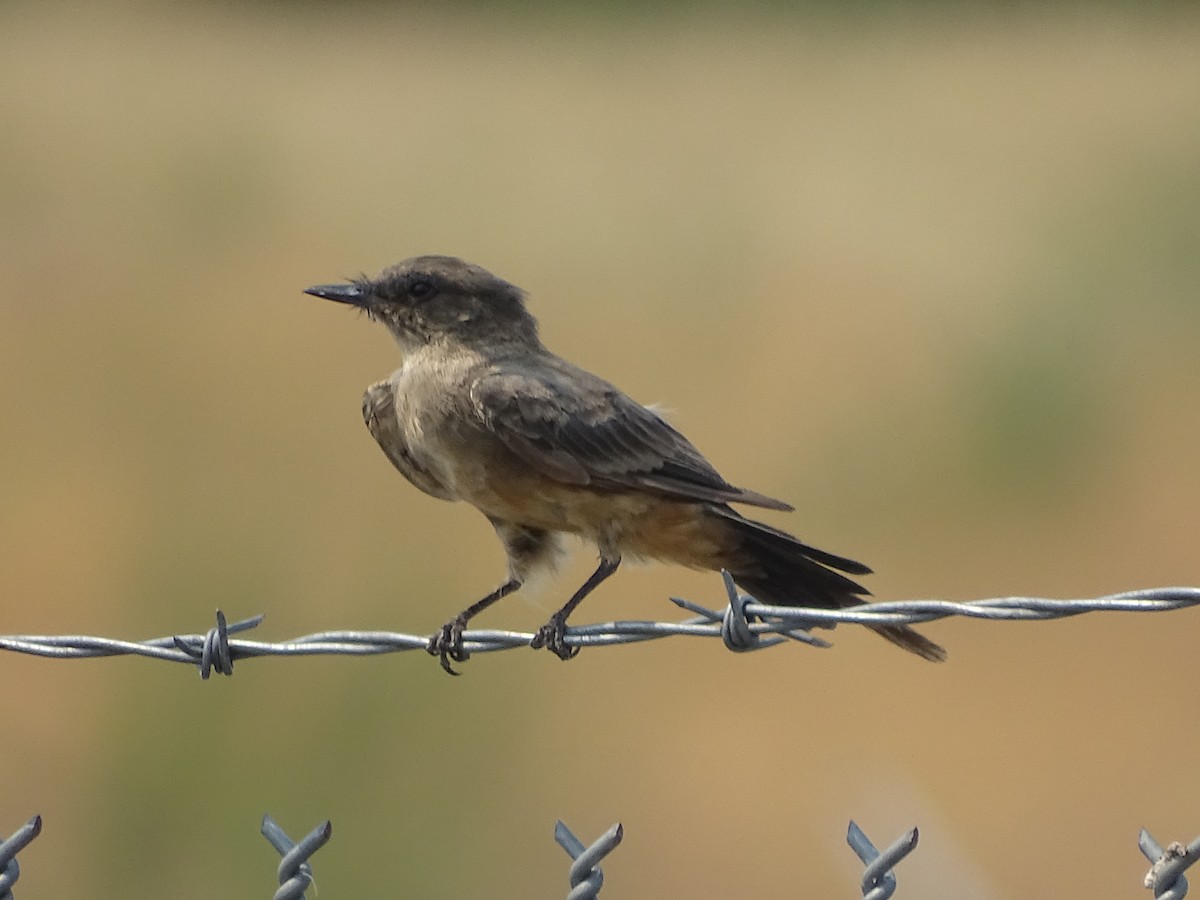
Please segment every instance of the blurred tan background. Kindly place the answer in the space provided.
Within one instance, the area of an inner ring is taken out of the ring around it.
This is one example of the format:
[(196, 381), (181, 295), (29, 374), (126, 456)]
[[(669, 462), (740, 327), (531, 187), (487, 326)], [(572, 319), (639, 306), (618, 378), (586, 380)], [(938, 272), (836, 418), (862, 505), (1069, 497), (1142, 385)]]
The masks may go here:
[[(503, 556), (482, 516), (423, 496), (393, 472), (360, 423), (360, 391), (400, 363), (383, 329), (299, 291), (426, 251), (462, 255), (527, 288), (549, 346), (660, 404), (731, 480), (795, 502), (799, 512), (770, 521), (873, 565), (876, 597), (1089, 596), (1137, 587), (1200, 583), (1200, 358), (1200, 20), (1185, 4), (1148, 11), (1136, 4), (969, 14), (953, 5), (808, 11), (575, 14), (533, 4), (505, 14), (364, 5), (11, 5), (0, 10), (0, 159), (0, 631), (142, 637), (205, 630), (218, 606), (233, 619), (263, 611), (262, 640), (346, 627), (427, 633), (500, 580)], [(566, 894), (567, 859), (550, 838), (560, 816), (587, 842), (620, 819), (627, 841), (607, 862), (605, 897), (854, 897), (861, 868), (843, 841), (852, 816), (882, 846), (918, 823), (923, 843), (898, 872), (905, 898), (1137, 897), (1146, 867), (1134, 843), (1142, 825), (1164, 841), (1200, 834), (1200, 723), (1193, 706), (1200, 611), (1022, 624), (946, 621), (924, 629), (950, 649), (949, 663), (932, 667), (848, 626), (828, 652), (796, 646), (738, 657), (702, 640), (587, 651), (569, 665), (534, 651), (476, 657), (452, 680), (425, 655), (244, 661), (233, 679), (203, 683), (189, 668), (137, 659), (66, 662), (2, 655), (0, 677), (7, 686), (4, 835), (40, 811), (46, 831), (24, 854), (20, 897), (269, 897), (277, 858), (256, 829), (267, 810), (296, 838), (328, 816), (335, 838), (314, 860), (321, 897), (552, 897)], [(628, 568), (582, 606), (578, 621), (679, 617), (668, 595), (720, 604), (720, 579), (664, 567)], [(559, 580), (505, 602), (479, 624), (532, 630), (594, 565), (583, 552)]]

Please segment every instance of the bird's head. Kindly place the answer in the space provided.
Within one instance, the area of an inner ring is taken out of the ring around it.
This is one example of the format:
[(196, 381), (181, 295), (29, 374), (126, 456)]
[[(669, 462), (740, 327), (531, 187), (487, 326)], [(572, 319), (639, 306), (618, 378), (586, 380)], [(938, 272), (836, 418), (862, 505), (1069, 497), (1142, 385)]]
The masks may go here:
[(523, 291), (480, 267), (455, 257), (427, 255), (410, 258), (386, 269), (375, 279), (363, 277), (346, 284), (321, 285), (307, 288), (304, 293), (354, 306), (364, 310), (370, 318), (385, 324), (406, 353), (434, 343), (457, 343), (473, 346), (513, 343), (538, 344), (536, 320), (525, 309)]

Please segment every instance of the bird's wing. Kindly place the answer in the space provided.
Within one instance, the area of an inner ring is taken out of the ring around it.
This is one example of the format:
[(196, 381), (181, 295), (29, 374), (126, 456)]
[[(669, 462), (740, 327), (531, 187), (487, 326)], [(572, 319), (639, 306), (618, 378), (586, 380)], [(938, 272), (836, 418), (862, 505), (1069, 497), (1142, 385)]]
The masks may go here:
[(727, 483), (697, 449), (654, 411), (628, 398), (612, 385), (584, 371), (566, 364), (551, 366), (494, 366), (471, 384), (470, 396), (474, 412), (484, 426), (520, 457), (547, 476), (566, 483), (610, 489), (645, 490), (681, 499), (718, 502), (739, 502), (771, 509), (792, 510), (791, 505)]
[(455, 500), (456, 496), (415, 460), (409, 450), (396, 414), (394, 387), (390, 382), (385, 381), (372, 385), (363, 395), (362, 410), (364, 421), (369, 431), (393, 465), (412, 483), (421, 490), (440, 499)]

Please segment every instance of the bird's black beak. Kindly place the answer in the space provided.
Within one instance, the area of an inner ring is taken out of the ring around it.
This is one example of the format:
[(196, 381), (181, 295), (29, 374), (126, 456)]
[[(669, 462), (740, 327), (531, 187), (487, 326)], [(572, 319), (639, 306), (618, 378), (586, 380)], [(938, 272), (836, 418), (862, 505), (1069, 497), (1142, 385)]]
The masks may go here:
[(333, 284), (331, 285), (320, 285), (307, 288), (303, 292), (307, 294), (329, 300), (365, 308), (369, 303), (369, 294), (356, 284)]

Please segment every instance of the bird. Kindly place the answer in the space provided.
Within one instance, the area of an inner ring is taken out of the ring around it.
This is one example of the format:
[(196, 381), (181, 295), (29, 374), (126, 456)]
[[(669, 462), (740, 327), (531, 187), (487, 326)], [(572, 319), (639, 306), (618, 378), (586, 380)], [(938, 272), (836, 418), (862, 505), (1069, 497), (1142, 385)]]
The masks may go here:
[[(430, 637), (426, 648), (449, 674), (468, 657), (462, 634), (471, 619), (559, 561), (565, 536), (574, 535), (597, 547), (599, 566), (532, 638), (531, 645), (570, 660), (580, 648), (565, 641), (567, 618), (590, 592), (615, 572), (624, 558), (654, 560), (701, 570), (727, 570), (737, 584), (759, 602), (775, 605), (839, 609), (864, 603), (870, 592), (850, 577), (872, 572), (860, 562), (815, 548), (783, 530), (740, 514), (731, 504), (791, 512), (792, 505), (727, 481), (686, 437), (653, 408), (633, 400), (614, 385), (556, 355), (544, 345), (522, 289), (479, 266), (451, 256), (421, 254), (388, 267), (377, 277), (309, 287), (303, 293), (355, 307), (388, 329), (402, 352), (402, 365), (390, 377), (366, 388), (361, 409), (366, 426), (392, 465), (421, 491), (445, 501), (466, 501), (487, 517), (504, 548), (508, 575), (500, 585), (450, 619)], [(870, 626), (889, 641), (930, 661), (945, 659), (945, 649), (906, 625), (885, 624)]]

